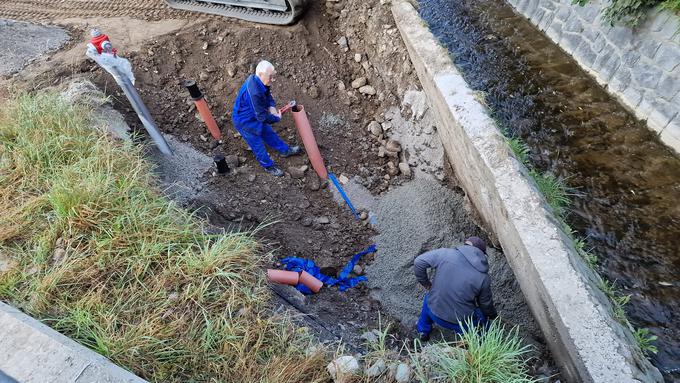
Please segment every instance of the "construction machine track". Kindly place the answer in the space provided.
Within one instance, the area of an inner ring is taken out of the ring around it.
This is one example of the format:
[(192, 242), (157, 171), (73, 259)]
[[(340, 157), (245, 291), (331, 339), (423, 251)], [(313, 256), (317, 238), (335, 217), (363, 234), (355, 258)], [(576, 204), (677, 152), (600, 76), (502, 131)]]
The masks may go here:
[(286, 0), (287, 6), (287, 10), (281, 11), (263, 8), (253, 8), (245, 6), (233, 5), (213, 2), (209, 0), (166, 0), (166, 2), (171, 8), (237, 18), (243, 20), (260, 23), (280, 25), (285, 25), (292, 24), (301, 15), (304, 10), (307, 0)]

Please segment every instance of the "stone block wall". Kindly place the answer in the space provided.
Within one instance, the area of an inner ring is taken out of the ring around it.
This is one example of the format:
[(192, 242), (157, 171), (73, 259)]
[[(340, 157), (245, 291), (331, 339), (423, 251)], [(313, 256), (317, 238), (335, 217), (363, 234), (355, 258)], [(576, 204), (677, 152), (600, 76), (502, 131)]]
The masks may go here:
[(634, 29), (624, 26), (611, 26), (601, 19), (602, 9), (609, 3), (601, 0), (591, 0), (583, 7), (573, 4), (571, 0), (507, 0), (518, 12), (526, 17), (557, 44), (576, 59), (578, 63), (636, 114), (640, 119), (647, 120), (648, 126), (659, 134), (662, 141), (680, 153), (680, 16), (667, 11), (653, 11), (643, 24)]

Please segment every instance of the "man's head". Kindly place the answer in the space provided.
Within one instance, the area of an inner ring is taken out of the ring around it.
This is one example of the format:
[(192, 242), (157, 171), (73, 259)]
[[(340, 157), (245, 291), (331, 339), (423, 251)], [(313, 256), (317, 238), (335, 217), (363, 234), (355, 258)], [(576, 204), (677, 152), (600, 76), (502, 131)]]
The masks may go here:
[(270, 86), (273, 80), (273, 76), (276, 74), (274, 66), (269, 62), (265, 60), (261, 60), (258, 64), (256, 68), (255, 73), (260, 79), (265, 86)]
[(473, 246), (477, 248), (483, 252), (484, 253), (486, 253), (486, 245), (484, 241), (480, 238), (475, 236), (473, 236), (466, 239), (465, 242), (466, 245)]

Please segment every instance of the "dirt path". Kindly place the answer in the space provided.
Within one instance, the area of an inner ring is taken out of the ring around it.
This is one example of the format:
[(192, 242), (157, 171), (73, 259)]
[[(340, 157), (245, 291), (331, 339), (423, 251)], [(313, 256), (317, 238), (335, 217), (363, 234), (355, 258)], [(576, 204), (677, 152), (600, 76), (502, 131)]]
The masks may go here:
[(53, 22), (58, 19), (80, 17), (86, 18), (99, 17), (114, 17), (129, 16), (146, 20), (156, 20), (192, 17), (190, 13), (171, 9), (161, 0), (117, 0), (113, 1), (93, 0), (67, 0), (63, 1), (45, 0), (17, 0), (0, 2), (0, 18), (39, 22)]

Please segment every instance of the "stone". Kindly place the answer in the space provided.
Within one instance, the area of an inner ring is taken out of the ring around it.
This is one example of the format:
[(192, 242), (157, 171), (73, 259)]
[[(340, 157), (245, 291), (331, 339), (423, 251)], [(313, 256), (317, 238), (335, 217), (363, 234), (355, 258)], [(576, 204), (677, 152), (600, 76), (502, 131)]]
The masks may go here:
[(369, 85), (365, 85), (359, 88), (359, 92), (366, 95), (375, 95), (377, 92), (373, 86)]
[(662, 73), (659, 69), (654, 67), (645, 65), (632, 68), (632, 74), (635, 81), (642, 87), (652, 89), (656, 87), (661, 77)]
[(337, 42), (341, 49), (346, 50), (344, 49), (348, 49), (348, 41), (347, 37), (343, 36), (337, 40)]
[(319, 88), (315, 86), (311, 86), (308, 90), (307, 92), (311, 98), (316, 99), (320, 96)]
[(672, 72), (680, 65), (680, 46), (673, 44), (663, 44), (659, 49), (656, 56), (655, 62), (659, 63), (662, 68), (667, 71)]
[(324, 216), (321, 216), (317, 218), (316, 221), (318, 224), (324, 224), (322, 225), (328, 224), (330, 223), (330, 219), (328, 217)]
[(346, 89), (346, 87), (343, 81), (339, 81), (337, 85), (337, 89), (341, 91), (347, 90)]
[(380, 146), (378, 150), (378, 157), (382, 158), (385, 157), (386, 153), (385, 147), (384, 146)]
[(207, 50), (209, 46), (209, 43), (208, 42), (204, 42), (204, 44), (202, 46), (202, 50)]
[(387, 366), (385, 362), (382, 358), (380, 358), (374, 362), (370, 367), (365, 370), (365, 375), (368, 377), (373, 378), (377, 377), (381, 375), (387, 370)]
[(234, 169), (238, 167), (240, 162), (238, 156), (234, 155), (228, 155), (224, 157), (227, 164), (230, 169)]
[(356, 375), (359, 371), (359, 364), (356, 358), (352, 356), (346, 355), (337, 358), (331, 362), (327, 366), (327, 370), (334, 382), (343, 382), (349, 377)]
[(288, 172), (291, 176), (291, 178), (296, 179), (300, 179), (304, 177), (305, 175), (305, 168), (292, 166), (287, 168)]
[(411, 369), (409, 365), (405, 363), (400, 363), (397, 367), (395, 374), (395, 381), (398, 383), (409, 383), (411, 378), (412, 373)]
[(398, 141), (394, 140), (389, 140), (386, 144), (385, 146), (387, 151), (393, 152), (397, 152), (397, 153), (401, 152), (401, 145)]
[(367, 219), (368, 217), (368, 213), (366, 211), (362, 211), (360, 214), (360, 219), (363, 220)]
[(338, 177), (338, 181), (343, 185), (346, 185), (349, 181), (348, 177), (343, 174), (342, 174)]
[(363, 275), (363, 268), (359, 265), (355, 265), (353, 269), (353, 273), (358, 276)]
[(380, 124), (376, 121), (372, 121), (368, 126), (367, 128), (370, 133), (374, 136), (379, 137), (383, 132), (383, 130)]
[(388, 175), (393, 176), (397, 175), (400, 171), (398, 167), (391, 161), (390, 160), (387, 164), (387, 171)]
[(408, 164), (403, 162), (400, 162), (398, 166), (400, 171), (404, 176), (409, 177), (411, 176), (411, 170)]
[(209, 75), (205, 72), (200, 72), (199, 76), (200, 80), (204, 81), (208, 79), (209, 77)]
[(250, 174), (248, 177), (248, 181), (250, 182), (254, 182), (256, 178), (256, 175), (254, 174)]
[(306, 227), (307, 227), (311, 226), (313, 222), (311, 218), (306, 218), (302, 221), (302, 225)]
[(357, 89), (358, 89), (367, 84), (367, 80), (366, 77), (360, 77), (356, 79), (351, 83), (352, 88)]
[(360, 63), (362, 59), (362, 58), (361, 54), (357, 53), (354, 56), (354, 58), (355, 62)]

